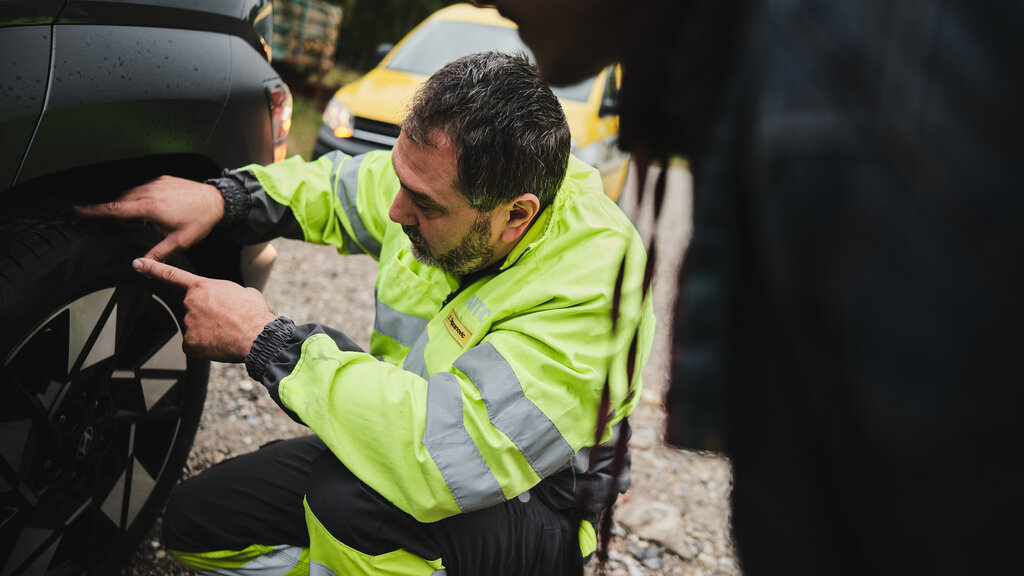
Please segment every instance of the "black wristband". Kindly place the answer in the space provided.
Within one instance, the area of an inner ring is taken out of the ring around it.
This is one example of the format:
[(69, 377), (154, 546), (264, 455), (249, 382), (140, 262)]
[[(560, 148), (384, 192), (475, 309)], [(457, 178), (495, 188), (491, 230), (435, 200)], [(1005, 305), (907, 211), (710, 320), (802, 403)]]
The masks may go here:
[(268, 323), (254, 342), (245, 359), (245, 364), (248, 374), (252, 379), (262, 383), (263, 377), (269, 364), (277, 355), (291, 336), (295, 328), (295, 323), (286, 316), (280, 316), (274, 320)]
[(218, 225), (223, 226), (230, 226), (244, 221), (247, 217), (250, 201), (248, 193), (243, 183), (230, 171), (225, 171), (222, 177), (209, 179), (204, 182), (218, 188), (224, 200), (224, 215)]

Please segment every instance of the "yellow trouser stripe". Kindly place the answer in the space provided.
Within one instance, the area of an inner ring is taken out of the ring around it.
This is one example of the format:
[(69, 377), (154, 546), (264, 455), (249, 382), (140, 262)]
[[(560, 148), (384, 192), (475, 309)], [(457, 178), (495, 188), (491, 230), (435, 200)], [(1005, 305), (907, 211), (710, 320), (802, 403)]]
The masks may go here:
[(240, 550), (233, 550), (198, 552), (190, 552), (167, 550), (170, 554), (187, 567), (197, 571), (222, 575), (265, 574), (275, 574), (285, 576), (296, 576), (309, 574), (309, 549), (290, 546), (252, 545)]
[(310, 562), (315, 567), (320, 566), (337, 575), (362, 574), (372, 574), (380, 576), (430, 576), (444, 569), (441, 558), (429, 561), (402, 549), (376, 556), (365, 554), (346, 545), (333, 537), (325, 528), (309, 509), (308, 503), (304, 500), (304, 505), (311, 546)]
[(578, 535), (581, 553), (581, 556), (585, 558), (596, 551), (597, 541), (596, 531), (594, 527), (588, 520), (581, 521)]

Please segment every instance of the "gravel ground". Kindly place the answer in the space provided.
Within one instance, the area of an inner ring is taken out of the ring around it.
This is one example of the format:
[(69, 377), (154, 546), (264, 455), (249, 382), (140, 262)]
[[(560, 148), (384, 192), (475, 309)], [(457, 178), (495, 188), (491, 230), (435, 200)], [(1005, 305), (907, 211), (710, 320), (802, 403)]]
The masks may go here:
[[(741, 574), (731, 546), (728, 525), (728, 500), (731, 487), (730, 463), (721, 457), (668, 448), (661, 442), (664, 414), (661, 403), (666, 384), (667, 354), (676, 271), (688, 233), (689, 177), (683, 168), (674, 168), (669, 175), (669, 190), (662, 221), (657, 228), (660, 260), (655, 277), (655, 307), (659, 322), (654, 350), (645, 372), (645, 387), (640, 404), (632, 417), (633, 485), (615, 506), (616, 527), (606, 572), (613, 576), (663, 575), (730, 576)], [(287, 241), (275, 241), (279, 256), (265, 294), (275, 312), (290, 316), (298, 322), (316, 320), (344, 331), (366, 348), (373, 321), (373, 282), (377, 264), (366, 256), (339, 257), (332, 248)], [(191, 476), (222, 460), (253, 450), (267, 441), (305, 434), (308, 430), (287, 418), (260, 386), (254, 384), (238, 365), (214, 364), (204, 414), (185, 475)], [(161, 545), (158, 522), (121, 575), (192, 575), (169, 557)], [(637, 207), (628, 196), (621, 203), (648, 238), (653, 227), (650, 206)], [(586, 573), (591, 576), (597, 572), (592, 564)]]

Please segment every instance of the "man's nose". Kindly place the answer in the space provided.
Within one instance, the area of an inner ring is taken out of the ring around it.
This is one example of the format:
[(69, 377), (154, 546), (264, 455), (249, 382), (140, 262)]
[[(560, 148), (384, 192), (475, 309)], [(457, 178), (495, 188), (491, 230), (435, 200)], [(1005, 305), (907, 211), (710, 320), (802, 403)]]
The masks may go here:
[(416, 224), (416, 219), (406, 198), (405, 192), (400, 190), (389, 209), (389, 218), (394, 222), (403, 225), (412, 226)]

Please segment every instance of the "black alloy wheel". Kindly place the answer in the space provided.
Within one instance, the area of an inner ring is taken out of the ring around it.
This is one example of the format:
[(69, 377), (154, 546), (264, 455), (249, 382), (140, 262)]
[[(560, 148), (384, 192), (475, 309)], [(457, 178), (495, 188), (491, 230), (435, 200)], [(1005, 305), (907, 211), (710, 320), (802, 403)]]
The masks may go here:
[(0, 229), (0, 543), (0, 574), (7, 575), (114, 574), (151, 526), (183, 468), (197, 429), (204, 401), (210, 363), (189, 359), (181, 352), (182, 293), (137, 276), (129, 264), (157, 239), (143, 231), (127, 231), (116, 225), (70, 221), (40, 222)]

